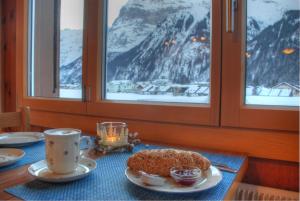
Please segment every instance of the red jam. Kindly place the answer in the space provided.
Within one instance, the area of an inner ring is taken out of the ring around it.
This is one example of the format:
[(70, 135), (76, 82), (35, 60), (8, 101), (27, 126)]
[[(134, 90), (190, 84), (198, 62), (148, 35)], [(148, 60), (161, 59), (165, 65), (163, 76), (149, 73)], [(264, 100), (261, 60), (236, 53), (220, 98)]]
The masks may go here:
[(191, 186), (195, 184), (197, 180), (198, 179), (181, 179), (183, 180), (179, 180), (178, 183), (182, 185), (189, 186)]
[(174, 168), (172, 168), (171, 171), (171, 175), (175, 180), (178, 183), (185, 186), (190, 186), (195, 184), (201, 176), (201, 170), (197, 168), (190, 169), (178, 170)]

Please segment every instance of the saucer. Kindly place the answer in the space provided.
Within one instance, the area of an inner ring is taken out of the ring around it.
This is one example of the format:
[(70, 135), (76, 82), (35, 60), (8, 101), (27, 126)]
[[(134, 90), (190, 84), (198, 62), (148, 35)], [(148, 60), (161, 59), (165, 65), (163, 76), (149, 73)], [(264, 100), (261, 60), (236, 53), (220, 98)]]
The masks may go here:
[(68, 182), (80, 179), (86, 176), (96, 168), (97, 164), (95, 160), (88, 158), (82, 158), (79, 163), (78, 167), (74, 170), (74, 172), (66, 174), (58, 174), (54, 173), (48, 169), (47, 163), (46, 160), (43, 160), (33, 164), (28, 168), (29, 173), (34, 177), (39, 180), (47, 182), (60, 183), (64, 182)]
[(6, 148), (0, 148), (0, 167), (1, 167), (5, 166), (10, 165), (16, 162), (22, 158), (24, 157), (25, 153), (24, 151), (20, 149)]
[(0, 147), (20, 147), (30, 145), (44, 140), (44, 134), (40, 132), (11, 132), (9, 133), (4, 133), (0, 134)]

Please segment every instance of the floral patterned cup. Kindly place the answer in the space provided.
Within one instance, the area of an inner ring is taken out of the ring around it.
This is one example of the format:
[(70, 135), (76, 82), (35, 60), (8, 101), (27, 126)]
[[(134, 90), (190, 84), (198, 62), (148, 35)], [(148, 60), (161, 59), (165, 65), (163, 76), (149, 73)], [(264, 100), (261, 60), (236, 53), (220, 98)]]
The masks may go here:
[(91, 138), (87, 136), (81, 137), (81, 131), (76, 129), (66, 128), (61, 129), (53, 129), (44, 131), (46, 144), (46, 159), (49, 170), (55, 173), (60, 174), (65, 174), (73, 172), (77, 167), (79, 163), (81, 157), (80, 152), (80, 145), (82, 140), (86, 138), (89, 148), (91, 145)]

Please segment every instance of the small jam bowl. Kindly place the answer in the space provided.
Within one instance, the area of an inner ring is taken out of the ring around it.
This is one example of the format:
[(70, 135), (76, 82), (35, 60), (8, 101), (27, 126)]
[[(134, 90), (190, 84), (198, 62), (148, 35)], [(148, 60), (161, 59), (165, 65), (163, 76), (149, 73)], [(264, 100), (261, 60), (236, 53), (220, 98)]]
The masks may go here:
[(141, 177), (142, 182), (147, 185), (154, 186), (160, 186), (164, 185), (164, 184), (166, 180), (166, 179), (158, 175), (149, 174), (145, 172), (141, 171), (139, 171), (139, 173)]
[(182, 169), (181, 167), (181, 169), (173, 167), (172, 169), (171, 167), (170, 173), (171, 177), (178, 183), (185, 186), (191, 186), (195, 184), (196, 182), (202, 178), (202, 173), (200, 169), (195, 167), (185, 167)]

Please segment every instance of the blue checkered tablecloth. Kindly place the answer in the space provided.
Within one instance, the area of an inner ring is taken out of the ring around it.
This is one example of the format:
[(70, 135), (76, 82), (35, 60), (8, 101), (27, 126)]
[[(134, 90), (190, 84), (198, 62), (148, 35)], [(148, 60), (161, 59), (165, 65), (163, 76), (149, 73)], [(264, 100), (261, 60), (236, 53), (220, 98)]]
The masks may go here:
[(29, 164), (42, 160), (45, 158), (45, 150), (44, 141), (43, 141), (23, 147), (18, 148), (18, 149), (22, 149), (25, 153), (25, 155), (22, 159), (17, 162), (13, 164), (8, 166), (0, 167), (0, 173), (4, 171), (10, 170), (13, 169)]
[[(128, 181), (125, 175), (126, 162), (128, 158), (132, 153), (113, 153), (105, 156), (97, 160), (97, 169), (84, 179), (68, 183), (56, 184), (47, 183), (39, 181), (33, 181), (24, 185), (20, 185), (4, 190), (7, 192), (15, 196), (25, 200), (220, 200), (224, 199), (228, 190), (232, 184), (236, 176), (234, 173), (223, 172), (223, 179), (218, 186), (208, 190), (196, 193), (184, 194), (179, 194), (161, 193), (155, 192), (138, 187)], [(239, 169), (245, 160), (245, 157), (219, 154), (204, 152), (200, 152), (211, 160), (225, 163), (234, 168)], [(157, 146), (150, 146), (140, 145), (134, 149), (134, 153), (143, 149), (162, 148)]]

